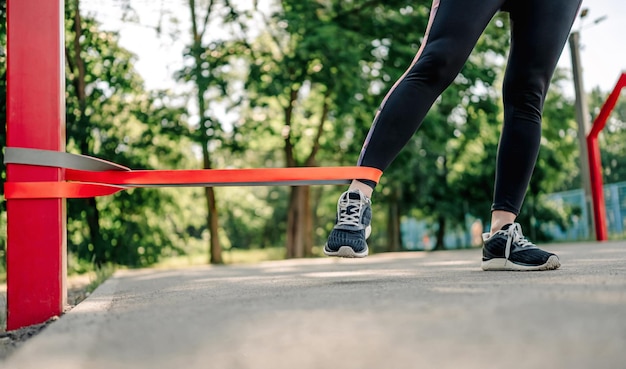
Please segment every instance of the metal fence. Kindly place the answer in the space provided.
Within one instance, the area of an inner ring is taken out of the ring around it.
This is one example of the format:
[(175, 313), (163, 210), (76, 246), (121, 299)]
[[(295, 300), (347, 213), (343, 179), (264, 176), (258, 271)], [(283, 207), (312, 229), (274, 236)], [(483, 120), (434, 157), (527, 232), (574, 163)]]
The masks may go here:
[[(541, 229), (555, 240), (559, 241), (582, 240), (593, 238), (592, 226), (592, 214), (586, 205), (584, 191), (581, 189), (576, 190), (556, 193), (551, 194), (546, 197), (548, 201), (552, 201), (558, 206), (568, 207), (570, 209), (578, 209), (570, 217), (571, 224), (566, 230), (562, 230), (555, 224), (543, 224)], [(604, 192), (606, 209), (607, 225), (609, 237), (618, 237), (623, 236), (626, 228), (626, 182), (604, 185)]]
[[(572, 241), (589, 240), (594, 238), (592, 212), (585, 200), (584, 189), (574, 190), (549, 194), (544, 197), (545, 201), (550, 202), (552, 206), (568, 215), (568, 226), (563, 230), (555, 223), (543, 223), (539, 226), (542, 232), (554, 241)], [(609, 238), (622, 238), (626, 236), (626, 182), (604, 185), (604, 191), (608, 232)], [(435, 239), (432, 225), (425, 221), (409, 218), (402, 221), (401, 226), (402, 245), (405, 250), (429, 250), (434, 247)], [(463, 229), (448, 230), (445, 235), (444, 244), (447, 249), (452, 249), (480, 245), (480, 232), (485, 228), (479, 219), (467, 216)]]

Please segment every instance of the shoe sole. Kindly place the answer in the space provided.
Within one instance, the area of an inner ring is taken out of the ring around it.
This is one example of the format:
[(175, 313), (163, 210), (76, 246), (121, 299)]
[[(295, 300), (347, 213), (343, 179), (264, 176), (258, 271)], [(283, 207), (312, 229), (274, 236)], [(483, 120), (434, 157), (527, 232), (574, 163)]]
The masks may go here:
[(482, 262), (481, 266), (482, 270), (487, 271), (534, 271), (553, 270), (559, 268), (561, 264), (557, 256), (552, 254), (544, 264), (535, 266), (528, 265), (524, 265), (516, 264), (503, 258), (494, 258), (490, 260)]
[(365, 258), (368, 254), (368, 248), (366, 248), (360, 252), (355, 252), (351, 247), (347, 246), (342, 246), (335, 252), (327, 250), (324, 246), (324, 254), (328, 256), (333, 256), (347, 258)]

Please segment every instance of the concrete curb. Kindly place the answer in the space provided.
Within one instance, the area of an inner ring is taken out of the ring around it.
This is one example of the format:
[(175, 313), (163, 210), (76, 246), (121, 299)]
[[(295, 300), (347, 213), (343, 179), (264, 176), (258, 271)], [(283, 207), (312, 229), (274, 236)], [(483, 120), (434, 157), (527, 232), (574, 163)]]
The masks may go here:
[(107, 313), (110, 308), (117, 289), (119, 280), (113, 276), (102, 284), (86, 299), (56, 321), (51, 323), (44, 331), (30, 340), (9, 357), (6, 363), (6, 368), (19, 369), (76, 369), (89, 367), (89, 354), (97, 345), (98, 333), (107, 320)]

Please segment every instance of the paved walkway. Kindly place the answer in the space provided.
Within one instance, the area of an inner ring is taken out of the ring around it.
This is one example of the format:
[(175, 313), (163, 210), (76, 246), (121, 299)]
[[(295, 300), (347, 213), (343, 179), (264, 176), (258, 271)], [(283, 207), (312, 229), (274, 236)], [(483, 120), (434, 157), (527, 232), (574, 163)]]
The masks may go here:
[(402, 253), (375, 255), (359, 261), (328, 258), (271, 262), (246, 266), (206, 267), (181, 270), (145, 270), (120, 272), (106, 282), (90, 297), (25, 344), (4, 363), (7, 368), (90, 368), (270, 368), (274, 369), (343, 368), (626, 368), (626, 242), (592, 243), (551, 245), (544, 248), (560, 253), (563, 268), (549, 272), (482, 272), (479, 268), (480, 249), (429, 253)]

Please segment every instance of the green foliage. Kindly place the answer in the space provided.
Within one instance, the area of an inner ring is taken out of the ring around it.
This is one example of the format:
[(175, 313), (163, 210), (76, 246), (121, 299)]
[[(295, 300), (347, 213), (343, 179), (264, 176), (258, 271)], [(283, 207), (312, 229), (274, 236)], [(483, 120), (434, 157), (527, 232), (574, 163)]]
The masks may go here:
[[(189, 142), (186, 138), (186, 110), (175, 103), (174, 97), (165, 92), (145, 92), (143, 82), (132, 66), (134, 56), (119, 46), (116, 33), (102, 31), (94, 20), (85, 16), (77, 26), (74, 3), (66, 5), (66, 54), (68, 63), (66, 101), (67, 150), (108, 160), (136, 169), (190, 168), (195, 163)], [(187, 190), (175, 192), (151, 189), (138, 189), (119, 193), (107, 198), (68, 201), (68, 249), (80, 259), (93, 261), (100, 265), (110, 262), (132, 266), (150, 265), (158, 261), (161, 255), (169, 253), (183, 253), (187, 227), (196, 222), (185, 222), (186, 211), (180, 206), (191, 201), (179, 201), (179, 193), (191, 194)], [(76, 30), (80, 30), (80, 38), (76, 41)]]
[[(331, 0), (323, 1), (275, 0), (269, 14), (260, 9), (241, 9), (232, 1), (196, 2), (198, 22), (210, 11), (209, 24), (220, 29), (219, 38), (205, 29), (187, 44), (184, 67), (175, 74), (180, 84), (192, 88), (198, 95), (175, 96), (166, 91), (145, 91), (142, 80), (133, 67), (135, 55), (119, 46), (117, 33), (102, 31), (96, 21), (84, 16), (76, 28), (76, 2), (66, 2), (67, 114), (67, 150), (110, 160), (135, 169), (197, 168), (203, 165), (204, 150), (215, 168), (281, 167), (287, 165), (354, 165), (375, 113), (386, 92), (407, 67), (420, 46), (429, 15), (431, 1), (377, 0), (362, 2)], [(487, 221), (492, 197), (495, 158), (502, 118), (499, 88), (509, 43), (509, 23), (505, 13), (493, 19), (458, 78), (434, 105), (421, 128), (385, 174), (374, 201), (374, 224), (373, 245), (385, 245), (388, 208), (401, 203), (400, 216), (415, 216), (450, 229), (463, 224), (467, 213)], [(136, 189), (105, 198), (68, 201), (68, 243), (73, 269), (81, 270), (94, 261), (103, 266), (110, 262), (132, 266), (152, 265), (162, 258), (196, 252), (200, 244), (208, 240), (206, 198), (200, 189), (174, 188), (166, 189)], [(573, 104), (559, 86), (565, 75), (557, 74), (545, 105), (543, 145), (521, 218), (527, 228), (550, 218), (566, 226), (564, 210), (542, 201), (543, 194), (580, 187), (577, 143)], [(289, 186), (227, 188), (217, 190), (220, 213), (220, 240), (226, 251), (225, 261), (241, 249), (271, 248), (286, 244)], [(626, 106), (621, 100), (601, 140), (606, 182), (626, 181), (623, 159)], [(318, 186), (311, 189), (311, 208), (315, 245), (323, 244), (335, 218), (336, 200), (343, 187)], [(0, 44), (6, 44), (6, 10), (0, 7)], [(607, 94), (595, 90), (590, 101), (594, 115)], [(6, 95), (5, 58), (0, 55), (0, 94)], [(123, 0), (124, 14), (132, 16), (132, 0)], [(0, 227), (5, 226), (4, 202), (0, 204)], [(5, 147), (5, 125), (0, 126), (0, 144)], [(5, 118), (5, 105), (0, 106), (0, 115)], [(4, 250), (4, 237), (0, 237), (0, 250)], [(7, 178), (2, 165), (1, 179)]]
[[(362, 4), (338, 1), (321, 2), (283, 1), (282, 7), (265, 20), (265, 31), (250, 44), (249, 73), (246, 89), (252, 110), (251, 117), (256, 124), (250, 126), (249, 135), (265, 134), (284, 139), (287, 150), (293, 145), (293, 153), (286, 152), (288, 165), (304, 165), (309, 158), (320, 120), (325, 118), (319, 142), (321, 146), (317, 163), (347, 164), (355, 162), (362, 142), (382, 93), (381, 84), (388, 83), (393, 79), (387, 73), (392, 72), (386, 63), (396, 63), (395, 46), (416, 44), (415, 27), (425, 23), (423, 7), (416, 8), (413, 1), (373, 1)], [(406, 67), (411, 60), (406, 58), (401, 67)], [(403, 17), (397, 15), (400, 9), (405, 9)], [(407, 43), (405, 37), (414, 38)], [(293, 163), (288, 161), (293, 154)]]
[[(626, 100), (622, 97), (618, 101), (608, 120), (606, 125), (599, 137), (599, 144), (601, 151), (601, 157), (603, 168), (603, 179), (605, 183), (614, 183), (626, 181), (626, 167), (624, 157), (626, 150)], [(603, 92), (596, 88), (590, 93), (590, 109), (594, 119), (598, 114), (605, 101), (608, 96), (608, 92)]]
[[(277, 166), (353, 165), (356, 159), (382, 92), (380, 86), (392, 79), (383, 73), (386, 64), (397, 61), (389, 55), (392, 43), (402, 44), (404, 35), (415, 38), (414, 25), (426, 22), (423, 11), (418, 11), (407, 1), (374, 1), (363, 4), (357, 4), (335, 1), (321, 3), (317, 2), (285, 1), (269, 15), (259, 14), (258, 18), (263, 19), (261, 30), (255, 38), (245, 43), (249, 51), (245, 59), (249, 72), (245, 87), (246, 91), (245, 100), (250, 107), (239, 132), (249, 142), (260, 140), (267, 151), (259, 153), (261, 157), (275, 157), (270, 162)], [(327, 207), (317, 206), (325, 190), (316, 190), (311, 210), (306, 205), (293, 203), (298, 196), (291, 193), (288, 219), (295, 219), (286, 243), (293, 244), (299, 242), (289, 239), (301, 233), (292, 230), (307, 223), (303, 219), (314, 213), (322, 219), (334, 219), (334, 205)], [(318, 238), (315, 242), (323, 242), (324, 235), (332, 225), (325, 221), (319, 223), (313, 218), (313, 232)], [(297, 216), (294, 209), (301, 209), (306, 214)], [(279, 146), (282, 150), (279, 157), (275, 151)], [(401, 17), (397, 15), (400, 8), (405, 14)]]

